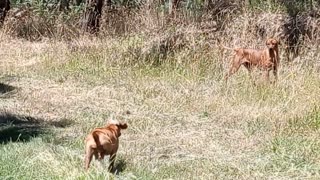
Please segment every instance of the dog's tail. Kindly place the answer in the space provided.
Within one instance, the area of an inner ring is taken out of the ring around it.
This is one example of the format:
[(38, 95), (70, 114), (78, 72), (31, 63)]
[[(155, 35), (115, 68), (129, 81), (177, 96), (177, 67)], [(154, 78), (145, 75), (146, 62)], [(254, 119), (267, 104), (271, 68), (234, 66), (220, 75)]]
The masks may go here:
[(223, 45), (220, 46), (225, 49), (232, 50), (236, 51), (238, 49), (228, 47)]
[(231, 48), (226, 46), (222, 44), (220, 40), (218, 38), (217, 42), (218, 40), (218, 46), (221, 48), (231, 50), (237, 51), (236, 50), (235, 48)]

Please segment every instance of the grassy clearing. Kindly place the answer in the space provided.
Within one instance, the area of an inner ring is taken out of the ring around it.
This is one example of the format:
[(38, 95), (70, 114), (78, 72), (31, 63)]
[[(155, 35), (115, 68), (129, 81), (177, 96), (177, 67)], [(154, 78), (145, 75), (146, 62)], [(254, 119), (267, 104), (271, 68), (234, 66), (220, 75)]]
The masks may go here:
[[(26, 42), (19, 40), (7, 40), (1, 43), (1, 87), (11, 86), (0, 94), (1, 111), (11, 113), (11, 118), (0, 116), (0, 135), (15, 129), (15, 134), (5, 139), (1, 136), (0, 173), (3, 179), (178, 179), (286, 179), (319, 178), (320, 167), (319, 160), (319, 123), (320, 77), (313, 66), (304, 66), (300, 64), (282, 65), (279, 82), (275, 85), (264, 85), (258, 77), (258, 86), (252, 86), (246, 71), (242, 70), (230, 79), (229, 85), (224, 84), (221, 79), (228, 63), (219, 60), (219, 56), (214, 48), (208, 53), (187, 50), (183, 52), (170, 55), (169, 59), (178, 60), (171, 63), (167, 62), (156, 66), (146, 65), (142, 56), (133, 55), (127, 51), (142, 46), (135, 40), (120, 41), (112, 39), (100, 41), (82, 39), (72, 44), (60, 42)], [(129, 123), (129, 128), (123, 132), (117, 162), (119, 173), (115, 175), (107, 174), (106, 169), (107, 164), (101, 165), (95, 161), (89, 173), (83, 172), (84, 137), (94, 127), (103, 125), (105, 121), (111, 114)], [(61, 126), (48, 123), (53, 122), (60, 123), (66, 120), (71, 123)], [(139, 57), (142, 63), (134, 63), (134, 57)], [(38, 129), (41, 124), (41, 134), (31, 130)], [(186, 60), (188, 53), (193, 54)]]

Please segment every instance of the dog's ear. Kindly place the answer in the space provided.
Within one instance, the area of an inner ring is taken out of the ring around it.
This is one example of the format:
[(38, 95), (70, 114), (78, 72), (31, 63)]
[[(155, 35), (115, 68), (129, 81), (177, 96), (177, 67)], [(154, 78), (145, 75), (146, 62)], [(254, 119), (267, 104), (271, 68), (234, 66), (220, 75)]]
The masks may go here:
[(272, 44), (275, 44), (280, 45), (280, 41), (277, 39), (271, 39)]
[(127, 129), (128, 125), (127, 127), (127, 123), (119, 123), (118, 127), (121, 129)]

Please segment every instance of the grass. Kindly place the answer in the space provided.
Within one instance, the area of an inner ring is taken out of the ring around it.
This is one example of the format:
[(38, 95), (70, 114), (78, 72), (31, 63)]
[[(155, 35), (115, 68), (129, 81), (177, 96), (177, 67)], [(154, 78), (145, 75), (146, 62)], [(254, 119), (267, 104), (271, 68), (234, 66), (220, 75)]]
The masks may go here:
[[(128, 40), (109, 39), (105, 41), (80, 39), (72, 44), (51, 41), (31, 42), (13, 39), (1, 41), (1, 69), (0, 110), (11, 115), (0, 117), (0, 134), (7, 136), (0, 139), (0, 179), (290, 179), (319, 178), (320, 166), (318, 161), (320, 153), (319, 144), (320, 85), (319, 76), (313, 66), (300, 66), (302, 64), (282, 65), (278, 83), (274, 85), (265, 84), (259, 79), (258, 72), (253, 72), (257, 77), (257, 86), (253, 86), (248, 77), (247, 72), (243, 69), (231, 78), (229, 83), (225, 84), (222, 79), (227, 63), (219, 60), (219, 56), (215, 50), (206, 53), (185, 49), (169, 56), (172, 61), (157, 65), (151, 65), (144, 61), (143, 57), (130, 54), (128, 50), (139, 48), (144, 44), (137, 36)], [(107, 163), (101, 165), (96, 160), (88, 173), (83, 170), (84, 138), (92, 128), (103, 125), (111, 115), (129, 123), (129, 128), (122, 133), (117, 161), (118, 173), (109, 175), (106, 170)], [(186, 59), (188, 53), (194, 55)]]

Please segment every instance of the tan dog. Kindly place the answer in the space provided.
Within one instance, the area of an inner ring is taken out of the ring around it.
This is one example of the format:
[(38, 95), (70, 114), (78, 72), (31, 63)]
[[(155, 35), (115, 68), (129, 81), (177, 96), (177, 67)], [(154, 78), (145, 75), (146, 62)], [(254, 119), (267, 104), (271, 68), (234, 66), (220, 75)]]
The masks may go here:
[(226, 74), (225, 79), (227, 81), (229, 77), (233, 74), (237, 72), (241, 65), (244, 65), (247, 69), (249, 73), (251, 79), (252, 79), (251, 72), (253, 67), (257, 67), (261, 70), (265, 71), (265, 77), (268, 82), (269, 80), (269, 73), (272, 69), (275, 77), (275, 80), (277, 80), (277, 73), (279, 62), (279, 51), (278, 49), (279, 41), (273, 38), (269, 38), (266, 42), (266, 46), (268, 46), (264, 49), (256, 49), (234, 48), (225, 47), (225, 45), (224, 48), (229, 49), (231, 49), (235, 51), (235, 55), (228, 73)]
[(119, 121), (115, 120), (110, 120), (105, 127), (97, 128), (96, 128), (86, 137), (85, 144), (85, 149), (86, 153), (85, 158), (85, 169), (88, 170), (91, 161), (93, 156), (94, 155), (96, 159), (101, 160), (103, 160), (105, 155), (110, 155), (109, 162), (110, 162), (109, 171), (113, 171), (115, 159), (119, 144), (119, 138), (121, 134), (120, 130), (122, 129), (126, 129), (128, 124), (124, 123), (120, 123)]

